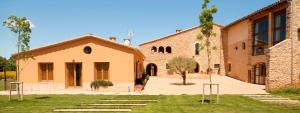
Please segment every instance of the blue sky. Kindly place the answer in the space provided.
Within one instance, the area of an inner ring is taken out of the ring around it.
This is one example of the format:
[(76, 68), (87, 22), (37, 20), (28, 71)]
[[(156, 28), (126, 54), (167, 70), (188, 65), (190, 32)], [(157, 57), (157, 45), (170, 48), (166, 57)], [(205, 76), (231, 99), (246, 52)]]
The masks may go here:
[[(195, 26), (199, 24), (198, 15), (201, 11), (201, 4), (203, 0), (1, 0), (0, 7), (0, 20), (1, 24), (0, 29), (0, 36), (1, 40), (0, 47), (0, 56), (10, 57), (11, 53), (16, 52), (16, 35), (2, 25), (2, 22), (6, 20), (10, 15), (25, 16), (35, 25), (32, 32), (30, 44), (31, 48), (36, 48), (41, 46), (58, 42), (72, 38), (72, 37), (85, 34), (90, 33), (105, 37), (115, 36), (121, 43), (126, 36), (128, 29), (134, 30), (133, 42), (133, 46), (137, 47), (140, 43), (161, 37), (170, 34), (174, 33), (176, 29), (186, 29)], [(211, 0), (211, 4), (215, 4), (218, 8), (218, 12), (214, 16), (215, 22), (222, 25), (226, 25), (258, 9), (277, 1), (278, 0)]]

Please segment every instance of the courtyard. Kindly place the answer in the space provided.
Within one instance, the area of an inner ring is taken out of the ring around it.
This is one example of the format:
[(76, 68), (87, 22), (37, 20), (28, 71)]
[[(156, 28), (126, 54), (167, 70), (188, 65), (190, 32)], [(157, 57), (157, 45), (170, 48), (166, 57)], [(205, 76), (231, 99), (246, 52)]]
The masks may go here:
[[(207, 76), (203, 75), (195, 74), (191, 74), (193, 75), (188, 75), (187, 82), (191, 84), (189, 85), (177, 85), (175, 84), (180, 84), (182, 82), (182, 78), (179, 76), (174, 75), (173, 77), (150, 77), (148, 82), (147, 83), (145, 88), (142, 93), (143, 94), (156, 95), (164, 94), (162, 95), (176, 95), (187, 94), (191, 95), (202, 94), (203, 84), (204, 83), (209, 83), (209, 80)], [(227, 76), (213, 75), (212, 78), (212, 82), (221, 85), (219, 86), (220, 88), (219, 93), (222, 94), (268, 94), (265, 90), (265, 86), (264, 85), (260, 85), (243, 82), (229, 77)], [(206, 86), (206, 94), (208, 94), (209, 90), (209, 86)], [(214, 88), (214, 92), (212, 93), (216, 93), (216, 87), (212, 87)]]

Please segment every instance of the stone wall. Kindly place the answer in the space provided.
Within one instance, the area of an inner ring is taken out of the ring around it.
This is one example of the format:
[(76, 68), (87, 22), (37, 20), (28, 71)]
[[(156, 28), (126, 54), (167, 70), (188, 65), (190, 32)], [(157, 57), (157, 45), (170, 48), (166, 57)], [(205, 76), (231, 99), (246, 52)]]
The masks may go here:
[[(295, 1), (294, 6), (294, 24), (292, 21), (292, 12), (291, 1), (289, 1), (287, 11), (287, 39), (279, 44), (278, 44), (274, 46), (269, 49), (268, 58), (268, 64), (269, 68), (268, 71), (267, 84), (267, 89), (275, 89), (279, 87), (283, 87), (284, 86), (294, 84), (292, 85), (300, 86), (300, 81), (299, 83), (300, 77), (300, 49), (299, 51), (300, 45), (299, 40), (297, 32), (297, 29), (300, 28), (300, 0), (293, 0)], [(293, 47), (293, 51), (291, 51), (292, 49)]]
[[(200, 29), (197, 27), (195, 27), (190, 29), (161, 38), (157, 40), (151, 41), (147, 43), (141, 44), (139, 50), (140, 48), (141, 52), (145, 55), (145, 61), (144, 63), (145, 69), (148, 64), (153, 63), (157, 66), (158, 70), (158, 76), (168, 76), (168, 69), (166, 69), (166, 65), (168, 62), (170, 60), (176, 56), (184, 56), (189, 58), (193, 58), (196, 60), (200, 67), (200, 74), (201, 72), (205, 73), (208, 66), (207, 63), (207, 55), (205, 51), (200, 51), (200, 55), (195, 55), (195, 44), (198, 43), (202, 44), (201, 43), (200, 41), (196, 39), (197, 35), (200, 33)], [(221, 26), (217, 25), (214, 26), (214, 31), (217, 35), (213, 39), (213, 43), (217, 48), (217, 50), (213, 50), (211, 58), (212, 59), (211, 66), (213, 68), (214, 68), (214, 64), (220, 64), (220, 70), (221, 75), (224, 75), (224, 71), (223, 54), (221, 39)], [(154, 45), (158, 50), (159, 47), (163, 47), (165, 51), (168, 46), (172, 48), (172, 53), (167, 53), (166, 51), (163, 53), (156, 52), (152, 52), (151, 49)], [(217, 69), (215, 69), (215, 74), (217, 71)]]
[(266, 84), (267, 89), (273, 89), (277, 87), (283, 86), (289, 83), (290, 83), (291, 77), (291, 65), (291, 52), (290, 39), (286, 39), (286, 40), (270, 48), (269, 47), (268, 59), (267, 57), (268, 61), (267, 66), (268, 67), (267, 72), (267, 86)]

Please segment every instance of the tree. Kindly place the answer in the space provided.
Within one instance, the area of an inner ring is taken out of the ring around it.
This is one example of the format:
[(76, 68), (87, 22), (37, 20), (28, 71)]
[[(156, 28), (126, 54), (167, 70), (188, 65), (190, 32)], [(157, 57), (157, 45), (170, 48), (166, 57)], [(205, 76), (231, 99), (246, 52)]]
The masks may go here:
[(211, 51), (216, 49), (212, 42), (212, 38), (216, 36), (216, 35), (213, 31), (213, 24), (214, 26), (213, 18), (213, 14), (217, 12), (217, 8), (214, 4), (212, 7), (208, 8), (207, 6), (210, 1), (211, 0), (204, 0), (204, 2), (202, 5), (202, 11), (199, 16), (200, 24), (200, 30), (201, 34), (199, 34), (197, 38), (202, 42), (200, 49), (202, 49), (200, 50), (206, 49), (207, 55), (208, 66), (207, 71), (208, 76), (209, 74), (210, 88), (210, 101), (211, 99), (212, 91), (212, 87), (211, 70), (212, 72), (211, 65)]
[(18, 37), (17, 38), (17, 49), (18, 47), (17, 56), (17, 81), (19, 81), (20, 72), (19, 65), (20, 54), (20, 50), (23, 51), (29, 50), (30, 46), (29, 47), (30, 37), (31, 29), (33, 25), (31, 23), (26, 17), (19, 17), (12, 15), (14, 16), (10, 16), (7, 20), (3, 22), (3, 26), (5, 26), (10, 29), (13, 33), (16, 33)]
[(10, 71), (16, 71), (16, 61), (14, 57), (12, 56), (8, 59), (7, 64), (7, 70)]
[(183, 57), (179, 56), (181, 57), (174, 57), (174, 58), (170, 60), (168, 64), (170, 69), (181, 76), (183, 79), (183, 85), (186, 85), (186, 76), (187, 72), (193, 72), (196, 67), (196, 63), (194, 59), (190, 58)]
[(4, 69), (6, 66), (7, 61), (5, 57), (0, 56), (0, 71), (4, 71), (6, 69)]

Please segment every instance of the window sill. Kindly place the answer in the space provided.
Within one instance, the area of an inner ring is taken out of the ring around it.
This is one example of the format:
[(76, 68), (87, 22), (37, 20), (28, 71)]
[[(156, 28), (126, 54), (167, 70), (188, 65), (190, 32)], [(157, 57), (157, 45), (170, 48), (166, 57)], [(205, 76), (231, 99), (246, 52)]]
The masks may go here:
[(40, 80), (42, 81), (38, 81), (41, 83), (42, 83), (55, 82), (52, 80)]

